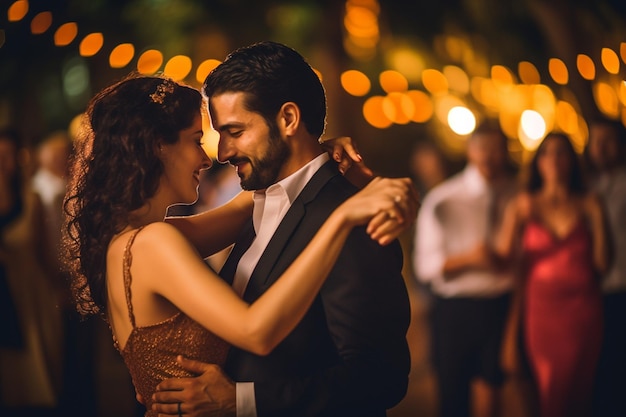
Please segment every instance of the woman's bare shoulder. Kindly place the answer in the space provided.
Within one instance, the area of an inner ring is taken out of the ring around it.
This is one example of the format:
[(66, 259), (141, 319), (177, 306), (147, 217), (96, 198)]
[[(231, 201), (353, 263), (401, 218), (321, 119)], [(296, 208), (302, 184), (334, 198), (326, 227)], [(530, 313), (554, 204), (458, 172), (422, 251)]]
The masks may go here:
[(154, 222), (143, 227), (139, 230), (135, 229), (125, 233), (114, 239), (109, 247), (109, 254), (121, 255), (129, 248), (135, 262), (148, 261), (154, 265), (158, 265), (169, 260), (173, 256), (178, 256), (189, 251), (195, 253), (193, 248), (177, 228), (164, 222)]

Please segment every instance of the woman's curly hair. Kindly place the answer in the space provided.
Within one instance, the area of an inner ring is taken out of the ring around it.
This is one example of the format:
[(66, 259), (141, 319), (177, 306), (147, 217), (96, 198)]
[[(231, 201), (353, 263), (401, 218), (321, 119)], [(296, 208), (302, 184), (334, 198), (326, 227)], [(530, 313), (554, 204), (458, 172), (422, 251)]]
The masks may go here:
[(177, 143), (180, 131), (189, 127), (200, 113), (203, 102), (200, 92), (161, 76), (144, 76), (132, 74), (122, 80), (104, 89), (91, 100), (83, 119), (83, 128), (76, 141), (68, 188), (64, 201), (65, 220), (62, 242), (62, 261), (71, 278), (71, 287), (78, 311), (84, 315), (104, 313), (107, 304), (106, 275), (106, 259), (107, 249), (112, 237), (128, 226), (130, 213), (141, 207), (156, 193), (164, 168), (159, 156), (159, 145)]

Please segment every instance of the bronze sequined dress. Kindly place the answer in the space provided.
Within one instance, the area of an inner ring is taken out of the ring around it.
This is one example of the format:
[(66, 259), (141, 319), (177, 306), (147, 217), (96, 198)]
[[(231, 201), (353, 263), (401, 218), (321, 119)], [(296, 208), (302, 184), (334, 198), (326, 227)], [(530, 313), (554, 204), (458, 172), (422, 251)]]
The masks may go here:
[(124, 254), (124, 280), (129, 316), (133, 328), (124, 348), (120, 349), (119, 343), (114, 339), (115, 345), (123, 358), (130, 372), (135, 389), (145, 399), (147, 411), (145, 416), (154, 417), (158, 414), (150, 410), (152, 405), (152, 396), (156, 387), (161, 381), (173, 377), (188, 377), (193, 375), (179, 367), (176, 363), (176, 355), (182, 355), (188, 358), (214, 364), (223, 365), (228, 351), (228, 344), (183, 313), (179, 312), (173, 316), (159, 323), (147, 326), (136, 327), (131, 300), (131, 280), (130, 267), (132, 260), (130, 249), (136, 235), (141, 229), (137, 229), (129, 239)]

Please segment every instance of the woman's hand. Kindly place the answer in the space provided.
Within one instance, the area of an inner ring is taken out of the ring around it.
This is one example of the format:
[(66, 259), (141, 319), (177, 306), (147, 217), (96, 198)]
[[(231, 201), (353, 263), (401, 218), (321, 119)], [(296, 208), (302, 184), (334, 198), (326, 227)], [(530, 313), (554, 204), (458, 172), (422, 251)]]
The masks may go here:
[(333, 160), (339, 163), (339, 170), (347, 179), (361, 189), (370, 182), (373, 177), (373, 173), (370, 168), (366, 166), (351, 137), (347, 136), (338, 137), (320, 140), (320, 144)]
[(410, 227), (416, 217), (419, 206), (419, 196), (410, 178), (387, 178), (375, 177), (366, 187), (342, 204), (342, 208), (346, 211), (346, 216), (349, 222), (356, 225), (368, 223), (367, 231), (371, 238), (377, 241), (382, 245), (388, 244), (405, 230)]

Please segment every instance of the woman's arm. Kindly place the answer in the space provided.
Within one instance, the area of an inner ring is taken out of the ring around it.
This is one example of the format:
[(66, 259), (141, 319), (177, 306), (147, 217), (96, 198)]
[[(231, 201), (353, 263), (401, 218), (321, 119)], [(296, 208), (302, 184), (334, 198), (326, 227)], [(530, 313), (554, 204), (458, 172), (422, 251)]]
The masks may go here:
[[(148, 226), (143, 234), (139, 234), (134, 246), (134, 266), (137, 271), (145, 271), (145, 280), (149, 280), (154, 292), (166, 298), (186, 314), (225, 340), (243, 349), (259, 354), (267, 354), (292, 330), (305, 314), (335, 262), (348, 235), (354, 226), (364, 224), (380, 213), (389, 213), (401, 222), (414, 216), (417, 204), (407, 204), (403, 210), (396, 197), (400, 195), (411, 199), (413, 194), (410, 179), (374, 179), (371, 184), (338, 207), (326, 221), (306, 248), (275, 284), (270, 287), (257, 301), (250, 305), (241, 300), (227, 284), (206, 268), (189, 243), (180, 233), (170, 226), (158, 223)], [(394, 236), (383, 236), (379, 242), (389, 243)], [(138, 278), (135, 271), (132, 276)]]
[(609, 251), (606, 228), (606, 221), (602, 203), (596, 194), (591, 194), (586, 197), (584, 202), (585, 210), (590, 226), (592, 234), (593, 256), (593, 262), (595, 270), (601, 275), (605, 274), (608, 269), (609, 261)]
[(494, 252), (501, 262), (510, 262), (513, 255), (516, 239), (523, 223), (530, 213), (531, 197), (528, 193), (521, 193), (509, 201), (505, 209), (504, 215), (501, 226), (494, 240)]
[(198, 251), (201, 257), (205, 258), (216, 253), (234, 243), (245, 223), (252, 215), (253, 203), (252, 192), (242, 191), (227, 203), (221, 206), (196, 215), (176, 217), (167, 217), (165, 221), (175, 226), (191, 243)]

